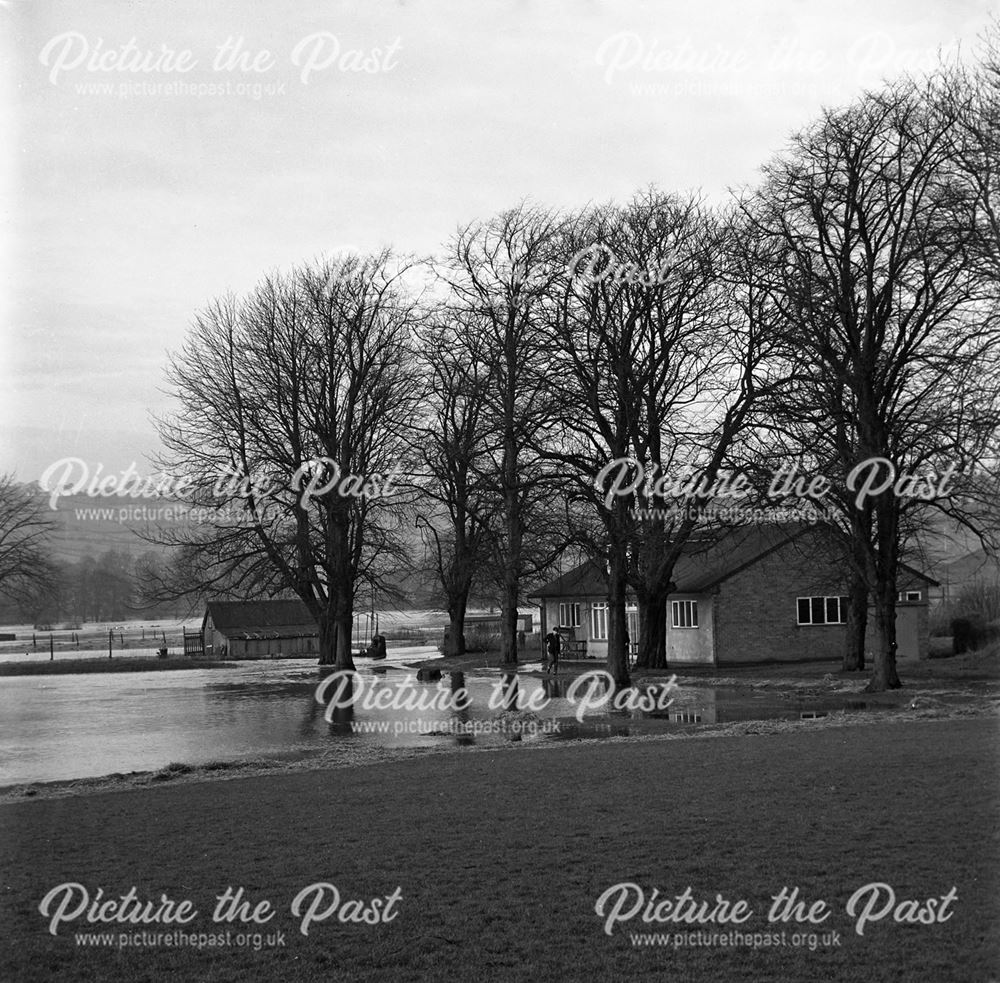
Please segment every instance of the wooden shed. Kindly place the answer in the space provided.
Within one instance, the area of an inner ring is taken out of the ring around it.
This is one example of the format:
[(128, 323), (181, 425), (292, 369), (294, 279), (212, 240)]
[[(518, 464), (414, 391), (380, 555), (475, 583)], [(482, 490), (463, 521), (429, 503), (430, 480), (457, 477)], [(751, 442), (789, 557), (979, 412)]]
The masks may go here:
[(300, 658), (319, 655), (318, 627), (301, 599), (289, 600), (239, 601), (208, 601), (202, 625), (205, 655), (211, 658), (247, 659)]

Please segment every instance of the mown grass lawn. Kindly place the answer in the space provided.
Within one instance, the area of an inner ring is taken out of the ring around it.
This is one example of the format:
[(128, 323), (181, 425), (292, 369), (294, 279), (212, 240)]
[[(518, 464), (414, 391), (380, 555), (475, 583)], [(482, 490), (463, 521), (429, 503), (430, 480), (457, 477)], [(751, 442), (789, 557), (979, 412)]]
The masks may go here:
[[(3, 980), (195, 980), (524, 981), (685, 980), (988, 981), (999, 973), (997, 724), (991, 717), (874, 725), (745, 737), (578, 745), (545, 749), (439, 755), (405, 762), (18, 803), (2, 807)], [(113, 897), (135, 886), (141, 898), (192, 899), (200, 914), (186, 932), (218, 932), (210, 921), (215, 895), (241, 885), (254, 902), (269, 898), (279, 912), (260, 932), (284, 932), (285, 946), (269, 949), (80, 948), (73, 931), (92, 929), (80, 919), (51, 936), (37, 906), (47, 890), (71, 880)], [(697, 899), (747, 899), (755, 913), (742, 931), (766, 931), (770, 896), (786, 885), (830, 904), (833, 912), (815, 932), (839, 932), (840, 946), (754, 948), (633, 946), (628, 933), (659, 930), (636, 919), (607, 936), (593, 906), (603, 890), (626, 880), (671, 896), (689, 886)], [(370, 899), (401, 889), (398, 916), (387, 925), (317, 923), (302, 937), (288, 906), (300, 889), (319, 881), (333, 882), (345, 897)], [(956, 887), (952, 918), (941, 924), (909, 925), (883, 920), (856, 936), (844, 906), (854, 889), (875, 880), (891, 884), (900, 900), (938, 897)]]

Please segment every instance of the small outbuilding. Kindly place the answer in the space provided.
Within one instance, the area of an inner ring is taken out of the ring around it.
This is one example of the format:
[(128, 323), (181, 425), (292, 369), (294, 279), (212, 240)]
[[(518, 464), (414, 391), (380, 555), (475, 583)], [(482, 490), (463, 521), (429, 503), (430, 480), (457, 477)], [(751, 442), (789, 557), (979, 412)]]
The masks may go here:
[(289, 600), (239, 601), (208, 601), (202, 624), (202, 635), (205, 655), (211, 658), (248, 659), (318, 657), (319, 651), (318, 627), (301, 599)]

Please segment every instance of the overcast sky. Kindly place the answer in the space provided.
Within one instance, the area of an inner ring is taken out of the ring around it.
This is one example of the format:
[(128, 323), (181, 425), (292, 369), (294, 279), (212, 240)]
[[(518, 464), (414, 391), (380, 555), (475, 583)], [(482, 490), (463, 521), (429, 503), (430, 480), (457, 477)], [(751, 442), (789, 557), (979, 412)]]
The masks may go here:
[(49, 463), (71, 454), (115, 472), (135, 460), (141, 472), (156, 440), (151, 415), (169, 411), (163, 376), (166, 352), (178, 348), (195, 312), (215, 295), (248, 290), (263, 273), (344, 248), (372, 249), (387, 243), (420, 254), (436, 249), (462, 221), (485, 217), (526, 197), (561, 207), (619, 198), (653, 182), (665, 190), (701, 189), (713, 201), (756, 179), (759, 167), (825, 105), (842, 104), (884, 76), (933, 66), (940, 50), (971, 49), (992, 8), (987, 0), (872, 0), (831, 4), (791, 0), (671, 3), (634, 0), (579, 0), (563, 3), (438, 0), (268, 3), (3, 0), (1, 6), (4, 152), (3, 348), (0, 352), (0, 469), (33, 481)]

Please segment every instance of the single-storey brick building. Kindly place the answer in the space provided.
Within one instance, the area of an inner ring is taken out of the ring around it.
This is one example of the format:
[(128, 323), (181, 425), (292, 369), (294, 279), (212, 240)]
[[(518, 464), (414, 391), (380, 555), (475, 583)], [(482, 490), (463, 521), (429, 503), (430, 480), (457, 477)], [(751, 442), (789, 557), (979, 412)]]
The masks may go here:
[[(718, 537), (691, 540), (671, 574), (675, 587), (667, 601), (667, 659), (670, 666), (713, 665), (840, 658), (844, 654), (849, 567), (840, 544), (829, 530), (819, 526), (773, 525), (737, 527)], [(542, 634), (558, 627), (567, 640), (565, 655), (604, 659), (607, 653), (608, 614), (606, 573), (599, 563), (588, 561), (532, 593), (540, 601)], [(928, 657), (928, 588), (936, 582), (910, 567), (901, 567), (896, 622), (898, 657)], [(627, 607), (627, 628), (633, 648), (639, 635), (638, 610), (632, 602)], [(868, 637), (870, 650), (874, 633), (873, 615), (870, 611)]]
[(208, 601), (202, 624), (202, 636), (205, 655), (215, 658), (246, 659), (319, 656), (318, 628), (303, 601), (294, 600), (235, 601)]

